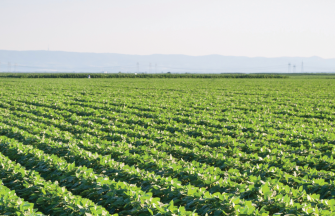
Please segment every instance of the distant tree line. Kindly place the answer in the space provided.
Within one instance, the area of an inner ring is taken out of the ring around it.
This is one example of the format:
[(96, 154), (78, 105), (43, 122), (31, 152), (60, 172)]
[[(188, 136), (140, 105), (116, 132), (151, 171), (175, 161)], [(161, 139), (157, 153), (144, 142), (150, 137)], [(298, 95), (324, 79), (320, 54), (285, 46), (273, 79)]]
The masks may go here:
[(154, 74), (148, 74), (140, 73), (136, 74), (132, 73), (112, 73), (108, 74), (86, 73), (0, 73), (0, 78), (88, 78), (88, 74), (92, 78), (289, 78), (285, 75), (273, 74), (187, 74), (174, 74), (170, 73)]

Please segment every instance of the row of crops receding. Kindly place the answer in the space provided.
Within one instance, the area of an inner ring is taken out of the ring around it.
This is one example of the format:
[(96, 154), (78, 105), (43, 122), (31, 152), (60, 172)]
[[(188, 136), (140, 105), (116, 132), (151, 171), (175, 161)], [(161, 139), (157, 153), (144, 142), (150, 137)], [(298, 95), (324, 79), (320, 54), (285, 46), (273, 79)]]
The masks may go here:
[(0, 78), (86, 78), (90, 75), (91, 78), (209, 78), (213, 79), (218, 78), (273, 78), (288, 78), (288, 76), (279, 74), (237, 74), (239, 73), (233, 74), (192, 74), (188, 73), (184, 74), (178, 73), (162, 73), (158, 74), (134, 73), (112, 73), (108, 74), (96, 73), (0, 73)]
[(335, 162), (334, 157), (335, 149), (334, 117), (335, 79), (297, 79), (176, 79), (170, 80), (148, 79), (0, 79), (0, 215), (180, 215), (335, 215)]

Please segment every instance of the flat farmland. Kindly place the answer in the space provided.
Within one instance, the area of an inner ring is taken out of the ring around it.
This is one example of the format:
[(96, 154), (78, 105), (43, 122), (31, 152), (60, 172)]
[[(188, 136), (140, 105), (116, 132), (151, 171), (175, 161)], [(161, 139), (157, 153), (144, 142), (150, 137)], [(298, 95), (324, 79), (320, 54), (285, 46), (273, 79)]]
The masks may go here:
[(307, 78), (296, 77), (285, 79), (99, 79), (34, 79), (0, 78), (0, 214), (17, 215), (207, 215), (335, 215), (335, 134), (334, 130), (335, 108), (335, 79)]

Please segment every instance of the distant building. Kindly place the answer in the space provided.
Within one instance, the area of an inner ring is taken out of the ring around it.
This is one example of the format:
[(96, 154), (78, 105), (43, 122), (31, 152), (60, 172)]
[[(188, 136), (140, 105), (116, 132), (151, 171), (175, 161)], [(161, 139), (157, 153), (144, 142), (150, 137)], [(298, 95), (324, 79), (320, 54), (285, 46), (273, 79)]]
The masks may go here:
[(88, 77), (89, 78), (91, 78), (89, 74)]

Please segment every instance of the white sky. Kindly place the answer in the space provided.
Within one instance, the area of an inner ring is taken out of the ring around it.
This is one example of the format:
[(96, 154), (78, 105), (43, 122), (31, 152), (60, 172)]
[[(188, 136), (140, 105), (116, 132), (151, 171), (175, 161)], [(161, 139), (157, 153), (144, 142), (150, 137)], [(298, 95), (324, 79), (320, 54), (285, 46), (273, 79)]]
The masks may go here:
[(0, 0), (0, 49), (7, 50), (47, 50), (49, 45), (51, 50), (106, 53), (141, 54), (174, 54), (201, 55), (216, 54), (234, 56), (265, 57), (298, 56), (302, 57), (317, 56), (325, 58), (335, 58), (335, 0)]

